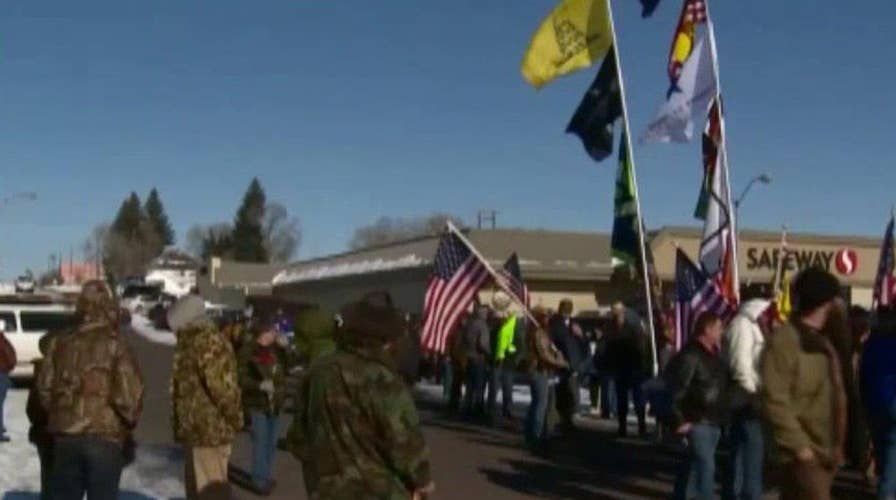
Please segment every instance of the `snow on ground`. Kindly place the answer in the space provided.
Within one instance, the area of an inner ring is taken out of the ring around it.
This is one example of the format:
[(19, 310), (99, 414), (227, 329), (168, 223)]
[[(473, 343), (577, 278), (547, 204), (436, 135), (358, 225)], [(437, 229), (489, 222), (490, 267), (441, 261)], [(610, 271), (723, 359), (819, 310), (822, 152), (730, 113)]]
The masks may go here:
[[(27, 389), (14, 389), (9, 392), (5, 407), (6, 424), (12, 442), (0, 444), (0, 494), (5, 495), (0, 498), (32, 498), (40, 492), (40, 466), (35, 449), (28, 439), (29, 422), (25, 413), (27, 397)], [(138, 445), (136, 461), (125, 470), (121, 482), (123, 499), (163, 499), (184, 497), (184, 489), (182, 480), (183, 462), (182, 453), (175, 447), (146, 447)]]
[(172, 332), (158, 329), (154, 327), (151, 321), (146, 316), (133, 314), (131, 326), (134, 331), (146, 339), (152, 342), (171, 346), (176, 345), (176, 337)]

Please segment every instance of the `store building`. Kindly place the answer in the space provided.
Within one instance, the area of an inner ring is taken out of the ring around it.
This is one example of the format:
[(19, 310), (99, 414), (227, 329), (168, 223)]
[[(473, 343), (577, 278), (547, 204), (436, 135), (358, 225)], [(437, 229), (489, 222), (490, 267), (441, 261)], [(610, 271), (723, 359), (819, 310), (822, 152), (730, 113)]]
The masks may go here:
[[(522, 274), (529, 288), (533, 306), (556, 308), (561, 298), (570, 298), (579, 312), (587, 313), (606, 309), (615, 299), (632, 300), (641, 295), (639, 287), (620, 275), (610, 254), (610, 235), (606, 233), (589, 233), (539, 230), (474, 230), (466, 231), (467, 236), (494, 268), (499, 269), (513, 252), (518, 253)], [(432, 236), (295, 263), (273, 276), (271, 293), (284, 299), (317, 305), (333, 311), (369, 291), (388, 290), (401, 309), (419, 313), (422, 309), (425, 290), (439, 238)], [(810, 266), (819, 266), (831, 271), (843, 282), (846, 295), (854, 304), (869, 306), (877, 264), (880, 240), (866, 237), (836, 236), (791, 233), (787, 236), (789, 253), (783, 264), (789, 274)], [(782, 255), (780, 232), (745, 230), (740, 234), (739, 265), (742, 286), (770, 285)], [(668, 299), (674, 289), (676, 246), (680, 247), (694, 259), (697, 255), (702, 233), (699, 228), (665, 227), (649, 233), (649, 243), (654, 254), (657, 270)], [(488, 302), (494, 289), (488, 288), (480, 294), (480, 301)]]

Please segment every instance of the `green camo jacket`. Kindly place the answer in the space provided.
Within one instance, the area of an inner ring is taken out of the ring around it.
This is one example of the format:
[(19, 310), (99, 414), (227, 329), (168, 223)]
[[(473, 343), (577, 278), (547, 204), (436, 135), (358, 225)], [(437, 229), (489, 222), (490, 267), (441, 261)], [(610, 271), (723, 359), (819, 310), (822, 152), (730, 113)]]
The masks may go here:
[(300, 381), (297, 395), (295, 420), (288, 437), (292, 453), (302, 461), (308, 493), (311, 499), (409, 499), (413, 490), (427, 486), (430, 481), (428, 454), (411, 394), (398, 375), (374, 357), (342, 348), (315, 361)]
[(175, 440), (184, 446), (207, 447), (231, 444), (236, 433), (242, 428), (243, 420), (240, 391), (235, 354), (232, 345), (210, 321), (197, 325), (192, 325), (180, 330), (177, 335), (178, 340), (174, 358), (171, 388), (173, 412), (173, 423)]

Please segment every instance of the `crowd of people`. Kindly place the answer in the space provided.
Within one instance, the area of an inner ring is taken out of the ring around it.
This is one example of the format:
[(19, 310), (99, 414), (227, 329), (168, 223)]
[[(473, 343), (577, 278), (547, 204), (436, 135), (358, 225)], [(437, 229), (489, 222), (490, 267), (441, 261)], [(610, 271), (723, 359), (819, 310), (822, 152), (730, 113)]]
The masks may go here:
[[(654, 377), (649, 334), (638, 314), (621, 303), (614, 304), (609, 319), (600, 322), (575, 317), (570, 300), (561, 301), (555, 314), (535, 307), (530, 314), (508, 312), (509, 300), (498, 291), (490, 305), (478, 305), (455, 333), (447, 356), (442, 359), (442, 380), (451, 412), (490, 424), (512, 419), (513, 379), (529, 382), (531, 399), (522, 427), (526, 443), (536, 452), (543, 452), (552, 436), (572, 431), (577, 413), (589, 413), (604, 419), (618, 419), (619, 437), (629, 436), (629, 409), (634, 409), (639, 437), (648, 437), (647, 406), (657, 419), (655, 438), (681, 448), (681, 464), (672, 495), (676, 499), (759, 499), (768, 489), (778, 489), (784, 499), (829, 499), (835, 473), (847, 466), (859, 472), (879, 490), (879, 499), (896, 499), (896, 312), (884, 307), (872, 314), (858, 306), (846, 307), (837, 278), (822, 269), (805, 269), (792, 283), (794, 309), (788, 319), (782, 316), (769, 296), (745, 296), (733, 317), (722, 318), (705, 311), (696, 318), (685, 344), (676, 352), (669, 328), (658, 327), (657, 363), (659, 371)], [(716, 486), (718, 450), (724, 445), (730, 452), (718, 494)], [(590, 406), (579, 401), (582, 388), (590, 389)], [(548, 425), (548, 414), (555, 409), (558, 425)], [(504, 393), (501, 409), (496, 404), (498, 391)]]
[[(407, 318), (393, 306), (387, 294), (372, 294), (344, 307), (338, 316), (311, 309), (299, 313), (295, 321), (279, 312), (221, 326), (207, 314), (203, 298), (190, 294), (177, 301), (168, 312), (168, 323), (177, 337), (171, 381), (173, 439), (184, 449), (184, 484), (187, 499), (230, 499), (232, 481), (264, 496), (274, 490), (273, 463), (278, 447), (290, 451), (301, 463), (306, 488), (310, 498), (423, 498), (434, 489), (429, 470), (428, 452), (421, 433), (410, 389), (398, 369), (401, 342), (409, 338)], [(120, 310), (109, 287), (102, 280), (85, 283), (76, 304), (76, 325), (43, 335), (39, 345), (43, 358), (35, 362), (35, 381), (29, 394), (26, 411), (32, 425), (29, 434), (40, 462), (41, 498), (57, 500), (117, 500), (123, 469), (136, 458), (134, 434), (143, 412), (144, 384), (139, 365), (122, 333)], [(252, 467), (246, 478), (236, 477), (230, 461), (235, 437), (246, 430), (252, 441)], [(16, 359), (11, 344), (0, 333), (0, 396), (4, 396)], [(280, 421), (289, 400), (294, 414), (286, 438), (281, 439)], [(290, 388), (288, 378), (300, 364), (304, 369), (298, 378), (298, 388)], [(9, 441), (1, 424), (0, 435)]]
[[(873, 316), (858, 306), (846, 307), (837, 278), (822, 269), (801, 271), (792, 284), (793, 312), (783, 319), (768, 298), (745, 296), (733, 318), (720, 318), (707, 311), (698, 315), (686, 343), (676, 353), (671, 338), (659, 335), (659, 373), (654, 375), (651, 343), (643, 319), (619, 302), (605, 321), (575, 317), (572, 301), (562, 300), (555, 314), (537, 307), (529, 311), (512, 311), (510, 298), (498, 291), (489, 305), (478, 304), (449, 342), (449, 352), (439, 361), (450, 411), (487, 425), (514, 420), (514, 386), (525, 380), (532, 396), (521, 427), (526, 444), (536, 453), (546, 453), (553, 436), (575, 432), (583, 414), (617, 421), (619, 437), (629, 436), (629, 410), (634, 407), (638, 437), (648, 437), (647, 407), (656, 418), (658, 434), (681, 448), (681, 463), (672, 494), (675, 499), (717, 498), (716, 477), (722, 477), (721, 497), (758, 500), (769, 487), (778, 488), (783, 499), (829, 499), (834, 477), (841, 468), (851, 466), (876, 481), (880, 499), (896, 498), (896, 311), (881, 307)], [(420, 321), (397, 310), (387, 293), (372, 293), (332, 314), (307, 309), (293, 318), (267, 314), (223, 327), (207, 316), (203, 299), (188, 294), (172, 306), (167, 319), (177, 337), (171, 383), (173, 436), (185, 451), (184, 481), (188, 498), (228, 498), (230, 493), (232, 445), (238, 433), (248, 431), (253, 445), (252, 466), (244, 482), (257, 493), (270, 494), (275, 487), (272, 471), (277, 448), (289, 450), (301, 463), (306, 488), (311, 498), (424, 498), (434, 490), (427, 452), (410, 387), (419, 358), (407, 355)], [(26, 410), (32, 426), (29, 436), (40, 458), (42, 499), (117, 499), (122, 468), (135, 458), (134, 432), (141, 418), (144, 389), (140, 368), (123, 336), (117, 303), (105, 282), (86, 283), (76, 304), (77, 326), (44, 335)], [(15, 363), (15, 350), (0, 336), (0, 373), (6, 374)], [(717, 476), (717, 456), (721, 446), (730, 448), (730, 464)], [(279, 425), (287, 408), (293, 413), (287, 432)], [(297, 366), (303, 366), (295, 387), (288, 383)], [(589, 390), (591, 402), (579, 401), (584, 388)], [(9, 378), (0, 379), (0, 398)]]

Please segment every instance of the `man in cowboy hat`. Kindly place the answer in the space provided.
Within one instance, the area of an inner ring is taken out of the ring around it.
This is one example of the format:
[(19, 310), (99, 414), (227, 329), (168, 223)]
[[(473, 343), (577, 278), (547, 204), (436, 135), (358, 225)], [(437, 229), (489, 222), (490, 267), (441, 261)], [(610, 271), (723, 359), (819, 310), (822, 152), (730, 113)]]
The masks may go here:
[(296, 396), (296, 414), (287, 440), (291, 452), (302, 462), (306, 489), (310, 498), (419, 498), (433, 490), (428, 454), (411, 394), (397, 372), (395, 345), (405, 334), (407, 324), (387, 293), (372, 293), (342, 309), (340, 314), (343, 323), (337, 336), (337, 350), (314, 361), (300, 380)]
[(525, 320), (512, 313), (510, 309), (511, 303), (510, 297), (502, 291), (495, 291), (492, 300), (492, 307), (496, 321), (493, 330), (491, 373), (488, 395), (488, 411), (489, 417), (493, 422), (497, 416), (497, 395), (499, 388), (502, 393), (502, 415), (505, 419), (512, 420), (513, 388), (520, 343), (525, 332)]

